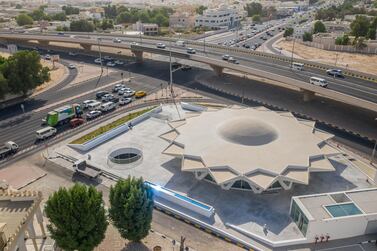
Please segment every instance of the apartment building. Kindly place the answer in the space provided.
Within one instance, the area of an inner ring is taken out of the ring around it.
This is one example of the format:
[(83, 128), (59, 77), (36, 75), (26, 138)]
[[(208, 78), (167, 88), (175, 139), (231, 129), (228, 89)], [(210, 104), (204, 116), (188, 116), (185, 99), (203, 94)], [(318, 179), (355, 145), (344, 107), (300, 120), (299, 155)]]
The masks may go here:
[(206, 27), (212, 29), (230, 28), (238, 26), (243, 18), (246, 16), (246, 12), (242, 10), (239, 10), (235, 8), (229, 7), (221, 4), (219, 8), (212, 9), (208, 9), (204, 11), (203, 15), (198, 15), (195, 19), (195, 27)]

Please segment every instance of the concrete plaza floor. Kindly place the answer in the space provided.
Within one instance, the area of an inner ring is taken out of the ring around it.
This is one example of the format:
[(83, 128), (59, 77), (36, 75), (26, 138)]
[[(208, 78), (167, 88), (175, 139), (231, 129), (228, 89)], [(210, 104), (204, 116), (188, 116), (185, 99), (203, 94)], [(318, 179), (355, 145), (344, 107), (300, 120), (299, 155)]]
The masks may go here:
[[(192, 173), (180, 172), (180, 159), (161, 154), (164, 149), (168, 146), (168, 142), (158, 136), (170, 129), (166, 119), (171, 120), (178, 119), (177, 109), (183, 118), (185, 112), (179, 107), (172, 105), (164, 105), (163, 110), (158, 116), (148, 119), (137, 125), (131, 130), (85, 153), (79, 152), (65, 145), (55, 148), (55, 152), (78, 159), (87, 159), (89, 153), (91, 157), (90, 163), (106, 171), (122, 177), (132, 176), (141, 177), (145, 180), (165, 187), (215, 207), (215, 216), (210, 219), (202, 217), (177, 206), (170, 205), (196, 218), (232, 234), (243, 240), (250, 242), (255, 241), (231, 229), (226, 227), (226, 223), (234, 225), (254, 234), (273, 241), (277, 241), (304, 238), (301, 233), (289, 215), (291, 196), (318, 193), (340, 191), (361, 188), (367, 188), (372, 186), (367, 180), (366, 176), (341, 155), (330, 158), (337, 171), (326, 173), (311, 173), (309, 185), (296, 185), (290, 190), (264, 194), (255, 194), (249, 191), (223, 190), (218, 186), (205, 181), (196, 180)], [(143, 153), (143, 158), (136, 163), (129, 166), (119, 166), (109, 165), (107, 158), (110, 151), (121, 147), (132, 147), (139, 148)], [(268, 229), (267, 233), (262, 230), (265, 223)]]

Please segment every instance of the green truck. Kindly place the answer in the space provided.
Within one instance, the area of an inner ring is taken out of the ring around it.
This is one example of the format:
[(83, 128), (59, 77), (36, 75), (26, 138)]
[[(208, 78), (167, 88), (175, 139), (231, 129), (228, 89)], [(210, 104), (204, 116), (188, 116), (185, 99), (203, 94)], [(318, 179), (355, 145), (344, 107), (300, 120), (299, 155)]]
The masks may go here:
[(67, 123), (73, 118), (78, 117), (80, 117), (82, 113), (81, 106), (78, 104), (74, 104), (70, 105), (66, 105), (53, 110), (48, 113), (46, 117), (43, 121), (46, 124), (53, 127), (59, 125)]

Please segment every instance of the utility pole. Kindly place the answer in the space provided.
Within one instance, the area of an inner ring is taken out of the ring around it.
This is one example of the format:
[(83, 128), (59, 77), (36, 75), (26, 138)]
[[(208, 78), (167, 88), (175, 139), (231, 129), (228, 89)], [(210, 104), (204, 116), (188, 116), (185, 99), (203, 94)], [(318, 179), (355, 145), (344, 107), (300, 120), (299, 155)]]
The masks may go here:
[(206, 53), (206, 46), (205, 48), (206, 43), (205, 38), (207, 37), (204, 37), (204, 38), (203, 42), (204, 41), (203, 45), (204, 49), (203, 47), (204, 50), (204, 53)]
[(103, 74), (103, 64), (101, 51), (100, 42), (101, 39), (99, 38), (97, 38), (98, 47), (100, 62), (101, 68), (101, 72), (96, 84), (96, 88), (97, 87), (100, 81)]
[(295, 36), (293, 39), (293, 43), (291, 57), (291, 63), (290, 68), (293, 68), (293, 59), (295, 44)]

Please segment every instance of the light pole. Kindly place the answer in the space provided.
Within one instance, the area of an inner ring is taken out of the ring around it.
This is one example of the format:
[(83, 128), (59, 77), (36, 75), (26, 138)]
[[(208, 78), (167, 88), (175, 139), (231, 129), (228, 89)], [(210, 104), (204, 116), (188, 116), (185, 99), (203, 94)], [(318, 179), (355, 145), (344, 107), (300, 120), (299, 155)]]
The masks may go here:
[(100, 62), (101, 68), (101, 72), (96, 84), (96, 88), (97, 87), (100, 81), (103, 74), (103, 66), (102, 57), (100, 44), (101, 38), (97, 38), (98, 47)]
[(205, 44), (206, 46), (205, 42), (206, 44), (205, 38), (205, 36), (203, 42), (204, 42), (203, 45), (204, 53), (206, 53), (206, 49)]
[[(377, 144), (377, 140), (375, 140), (374, 146), (372, 152), (370, 162), (370, 164), (373, 164), (374, 160), (374, 156), (376, 151)], [(377, 121), (377, 118), (375, 118), (374, 121)]]
[(291, 63), (290, 67), (292, 70), (293, 66), (293, 59), (295, 44), (295, 37), (293, 37), (293, 43), (291, 57)]

